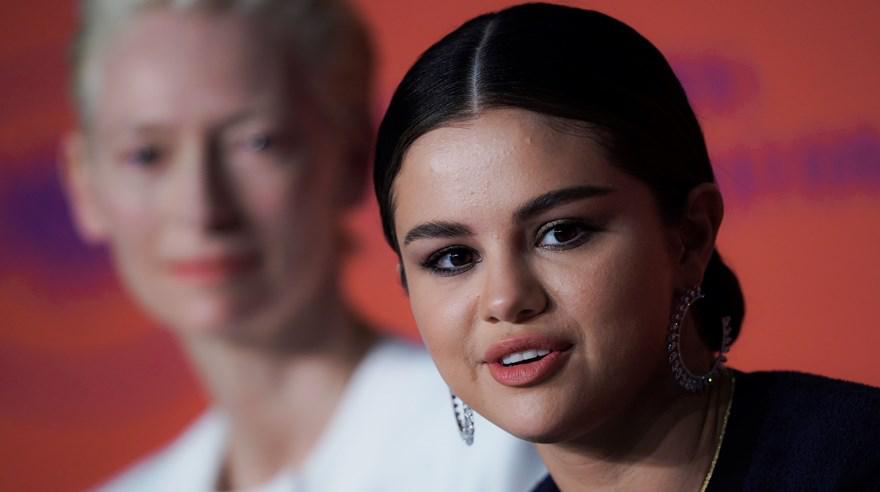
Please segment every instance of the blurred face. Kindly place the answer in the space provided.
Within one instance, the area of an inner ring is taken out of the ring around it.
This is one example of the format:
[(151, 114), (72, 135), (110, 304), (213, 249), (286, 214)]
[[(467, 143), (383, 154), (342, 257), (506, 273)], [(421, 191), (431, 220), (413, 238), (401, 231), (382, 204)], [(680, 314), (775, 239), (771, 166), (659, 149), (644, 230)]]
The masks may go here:
[(411, 145), (394, 185), (396, 229), (413, 312), (425, 342), (449, 386), (480, 413), (519, 437), (539, 442), (569, 440), (597, 429), (636, 401), (644, 388), (662, 378), (671, 379), (665, 361), (665, 332), (679, 278), (672, 230), (662, 222), (649, 187), (608, 164), (596, 142), (570, 131), (561, 131), (546, 117), (521, 109), (489, 110), (473, 120), (428, 132)]
[(337, 219), (346, 198), (337, 183), (346, 179), (341, 146), (330, 142), (319, 112), (300, 91), (295, 68), (283, 62), (283, 57), (247, 20), (233, 15), (182, 14), (159, 10), (141, 14), (120, 32), (96, 63), (98, 85), (92, 108), (93, 119), (79, 151), (74, 150), (74, 203), (82, 232), (92, 239), (108, 243), (122, 279), (146, 309), (164, 323), (186, 334), (213, 332), (243, 334), (257, 326), (274, 326), (295, 320), (320, 304), (319, 296), (333, 286), (339, 241)]

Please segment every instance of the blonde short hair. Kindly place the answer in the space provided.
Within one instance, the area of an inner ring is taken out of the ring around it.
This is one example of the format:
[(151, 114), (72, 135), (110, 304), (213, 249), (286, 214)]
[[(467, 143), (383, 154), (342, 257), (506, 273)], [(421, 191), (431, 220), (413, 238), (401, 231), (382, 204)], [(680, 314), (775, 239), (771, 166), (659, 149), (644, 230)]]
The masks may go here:
[(80, 6), (80, 28), (72, 45), (73, 94), (81, 124), (85, 126), (90, 121), (97, 87), (97, 71), (94, 67), (103, 49), (112, 41), (112, 37), (138, 13), (148, 9), (163, 8), (188, 12), (192, 11), (214, 13), (236, 12), (252, 18), (272, 36), (272, 40), (292, 55), (307, 78), (306, 83), (319, 105), (336, 124), (350, 143), (368, 145), (371, 125), (371, 88), (372, 54), (365, 28), (355, 11), (343, 0), (82, 0)]

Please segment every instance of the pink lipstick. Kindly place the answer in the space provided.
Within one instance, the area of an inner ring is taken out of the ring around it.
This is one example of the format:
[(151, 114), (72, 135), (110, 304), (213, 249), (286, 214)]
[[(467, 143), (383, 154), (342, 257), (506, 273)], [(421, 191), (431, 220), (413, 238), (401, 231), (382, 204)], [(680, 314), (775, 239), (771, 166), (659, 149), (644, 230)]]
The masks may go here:
[(257, 267), (259, 263), (259, 255), (226, 255), (222, 256), (198, 258), (170, 261), (168, 267), (172, 274), (180, 278), (197, 283), (214, 283), (223, 281), (245, 273)]
[(543, 336), (527, 336), (504, 340), (491, 346), (486, 352), (484, 360), (488, 367), (491, 375), (498, 382), (506, 386), (520, 387), (534, 385), (544, 381), (554, 375), (561, 369), (568, 357), (572, 343)]

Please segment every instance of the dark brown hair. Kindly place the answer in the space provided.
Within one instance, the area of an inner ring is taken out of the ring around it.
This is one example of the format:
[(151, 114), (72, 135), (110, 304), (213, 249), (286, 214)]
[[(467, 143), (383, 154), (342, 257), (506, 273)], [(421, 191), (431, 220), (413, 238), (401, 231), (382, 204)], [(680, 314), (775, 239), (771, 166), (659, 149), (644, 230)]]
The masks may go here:
[[(599, 141), (613, 164), (650, 187), (665, 220), (674, 221), (684, 212), (690, 191), (700, 184), (715, 180), (702, 131), (679, 80), (660, 51), (631, 27), (602, 13), (549, 4), (526, 4), (473, 18), (429, 48), (409, 70), (395, 92), (381, 124), (376, 149), (374, 180), (386, 240), (400, 254), (394, 227), (394, 201), (392, 187), (407, 149), (420, 135), (456, 120), (473, 118), (486, 109), (502, 107), (519, 108), (576, 122), (586, 137)], [(712, 349), (720, 348), (721, 319), (729, 316), (732, 339), (738, 335), (744, 315), (744, 298), (738, 281), (716, 250), (712, 255), (701, 286), (707, 297), (694, 306), (703, 338)]]

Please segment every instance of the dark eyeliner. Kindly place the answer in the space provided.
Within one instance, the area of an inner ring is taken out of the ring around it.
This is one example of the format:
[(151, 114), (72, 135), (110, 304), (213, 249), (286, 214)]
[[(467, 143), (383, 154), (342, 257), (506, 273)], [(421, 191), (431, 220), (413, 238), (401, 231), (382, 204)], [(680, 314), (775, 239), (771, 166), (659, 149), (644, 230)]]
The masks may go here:
[[(536, 234), (535, 246), (550, 250), (557, 251), (572, 249), (577, 247), (587, 242), (598, 230), (597, 226), (581, 219), (565, 218), (555, 220), (545, 224), (539, 228)], [(565, 225), (579, 228), (578, 236), (568, 242), (557, 245), (541, 245), (542, 239), (552, 230), (561, 225)]]
[[(469, 270), (475, 266), (480, 260), (477, 254), (470, 248), (459, 245), (453, 245), (441, 249), (433, 253), (420, 263), (420, 266), (434, 274), (442, 276), (453, 276)], [(440, 259), (446, 255), (458, 251), (468, 251), (475, 259), (467, 265), (456, 268), (441, 268), (437, 266)]]

